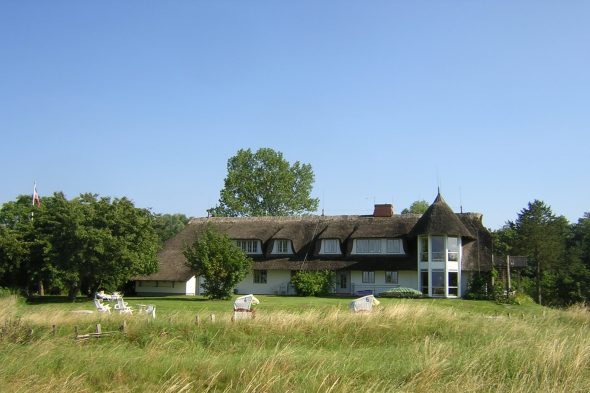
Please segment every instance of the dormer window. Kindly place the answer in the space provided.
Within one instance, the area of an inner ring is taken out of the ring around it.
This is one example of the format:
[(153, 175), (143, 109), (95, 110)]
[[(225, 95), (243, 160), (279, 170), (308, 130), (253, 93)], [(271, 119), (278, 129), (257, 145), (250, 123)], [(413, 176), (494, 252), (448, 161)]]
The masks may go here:
[(321, 242), (320, 254), (341, 254), (340, 246), (340, 242), (339, 239), (322, 239)]
[(381, 253), (381, 239), (356, 239), (356, 253), (363, 254), (368, 254)]
[(293, 254), (293, 252), (291, 246), (291, 241), (286, 239), (276, 239), (278, 240), (274, 240), (272, 254)]
[(402, 244), (401, 239), (355, 239), (352, 254), (404, 254), (404, 252)]
[(401, 252), (401, 239), (386, 239), (386, 253), (391, 254), (400, 254)]
[(259, 240), (236, 240), (236, 245), (242, 249), (242, 251), (248, 254), (260, 254), (261, 252), (261, 248), (259, 245)]

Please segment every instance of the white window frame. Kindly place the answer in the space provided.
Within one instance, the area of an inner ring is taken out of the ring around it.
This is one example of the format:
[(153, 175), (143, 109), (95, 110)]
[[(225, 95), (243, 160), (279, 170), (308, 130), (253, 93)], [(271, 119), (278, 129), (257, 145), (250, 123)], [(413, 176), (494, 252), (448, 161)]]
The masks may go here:
[(290, 254), (292, 253), (290, 245), (290, 240), (284, 239), (275, 239), (274, 242), (273, 250), (273, 254)]
[(362, 283), (366, 283), (373, 284), (375, 283), (375, 272), (373, 271), (362, 271)]
[(393, 284), (395, 285), (399, 283), (399, 276), (398, 271), (385, 271), (385, 275), (384, 279), (386, 284)]
[(259, 254), (261, 253), (259, 245), (259, 240), (235, 240), (235, 244), (242, 249), (242, 251), (246, 253), (247, 254)]
[(268, 280), (268, 271), (265, 269), (257, 269), (253, 271), (253, 283), (256, 284), (267, 284)]
[(340, 246), (340, 242), (339, 239), (322, 239), (321, 242), (320, 254), (341, 254)]
[(389, 254), (401, 254), (402, 252), (402, 248), (401, 239), (394, 238), (392, 239), (386, 239), (386, 253)]
[(382, 249), (381, 244), (381, 239), (366, 238), (364, 239), (354, 239), (355, 245), (355, 254), (380, 254)]

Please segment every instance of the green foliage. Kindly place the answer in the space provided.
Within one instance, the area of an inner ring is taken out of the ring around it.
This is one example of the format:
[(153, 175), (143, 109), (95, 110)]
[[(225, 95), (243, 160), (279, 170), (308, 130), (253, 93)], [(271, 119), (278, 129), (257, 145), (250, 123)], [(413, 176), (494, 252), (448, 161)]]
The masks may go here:
[[(492, 271), (485, 273), (474, 273), (472, 277), (468, 280), (467, 289), (465, 296), (466, 299), (477, 300), (488, 300), (493, 298), (493, 292), (491, 289), (490, 291), (492, 278), (495, 270), (493, 269)], [(495, 274), (497, 275), (497, 271)]]
[(424, 214), (428, 208), (429, 207), (429, 203), (427, 201), (423, 200), (417, 200), (412, 203), (409, 208), (406, 208), (401, 211), (401, 214)]
[(215, 216), (264, 216), (268, 215), (277, 216), (293, 215), (316, 211), (319, 202), (317, 198), (311, 198), (310, 194), (314, 180), (314, 175), (310, 164), (302, 164), (298, 161), (291, 165), (281, 153), (269, 148), (262, 148), (254, 153), (249, 149), (245, 150), (241, 149), (227, 161), (227, 176), (224, 182), (224, 187), (220, 193), (219, 206), (208, 210)]
[(380, 293), (378, 296), (388, 298), (420, 298), (424, 296), (421, 291), (411, 288), (407, 288), (401, 287), (399, 288), (394, 288)]
[(333, 290), (334, 272), (326, 270), (324, 271), (299, 271), (291, 278), (291, 282), (295, 288), (299, 296), (317, 296), (329, 294)]
[(11, 296), (15, 294), (14, 291), (8, 288), (0, 287), (0, 298), (7, 297)]
[(526, 255), (529, 259), (529, 268), (524, 274), (535, 279), (535, 287), (529, 287), (529, 294), (535, 297), (538, 303), (559, 306), (575, 303), (587, 299), (590, 280), (590, 271), (583, 261), (583, 249), (582, 242), (576, 242), (576, 227), (572, 228), (564, 217), (554, 215), (549, 207), (541, 201), (536, 200), (528, 204), (527, 208), (521, 211), (516, 221), (511, 227), (514, 231), (514, 236), (512, 244), (512, 252), (518, 255)]
[(163, 243), (184, 229), (189, 220), (190, 219), (183, 214), (155, 214), (153, 218), (154, 220), (154, 228), (162, 244)]
[(201, 276), (205, 279), (203, 286), (208, 297), (214, 299), (228, 299), (231, 295), (234, 288), (245, 276), (251, 269), (251, 259), (225, 234), (220, 233), (209, 227), (198, 238), (193, 244), (185, 248), (184, 253), (187, 260), (187, 265), (193, 269), (196, 275)]
[(148, 210), (135, 208), (132, 202), (126, 198), (100, 198), (92, 194), (83, 194), (71, 200), (67, 200), (62, 192), (49, 197), (44, 197), (40, 208), (31, 207), (30, 197), (22, 196), (15, 201), (5, 204), (0, 211), (0, 225), (3, 229), (0, 244), (0, 284), (20, 287), (31, 293), (46, 286), (50, 293), (67, 291), (72, 298), (79, 292), (89, 295), (101, 287), (111, 291), (119, 288), (134, 275), (154, 273), (158, 267), (156, 257), (159, 240), (153, 228), (152, 214)]

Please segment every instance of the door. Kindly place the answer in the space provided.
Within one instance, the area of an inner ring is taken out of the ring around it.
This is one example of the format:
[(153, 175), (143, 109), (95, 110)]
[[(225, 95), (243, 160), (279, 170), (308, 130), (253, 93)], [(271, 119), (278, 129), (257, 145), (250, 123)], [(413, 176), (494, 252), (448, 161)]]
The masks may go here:
[(336, 285), (336, 292), (339, 293), (346, 294), (350, 294), (351, 292), (350, 279), (350, 271), (339, 271), (336, 276), (337, 280)]

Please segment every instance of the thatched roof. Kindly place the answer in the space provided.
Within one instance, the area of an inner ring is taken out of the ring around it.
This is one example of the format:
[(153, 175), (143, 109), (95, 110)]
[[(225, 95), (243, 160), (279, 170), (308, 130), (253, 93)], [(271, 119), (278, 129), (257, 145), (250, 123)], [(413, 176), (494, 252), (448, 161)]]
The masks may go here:
[(469, 239), (475, 239), (474, 235), (469, 230), (443, 199), (439, 192), (435, 200), (421, 217), (411, 231), (409, 236), (414, 237), (421, 235), (454, 235)]
[[(454, 214), (439, 194), (434, 202), (422, 216), (413, 214), (395, 215), (388, 217), (356, 216), (253, 217), (217, 217), (192, 219), (183, 231), (168, 241), (158, 255), (161, 270), (155, 274), (134, 278), (140, 280), (184, 281), (193, 276), (192, 270), (186, 266), (183, 251), (186, 245), (192, 244), (209, 225), (233, 239), (252, 240), (260, 240), (263, 254), (253, 256), (254, 268), (273, 270), (299, 270), (303, 269), (318, 270), (328, 269), (335, 270), (387, 270), (392, 269), (413, 270), (417, 268), (416, 242), (415, 237), (422, 234), (444, 234), (461, 236), (463, 240), (463, 268), (467, 270), (488, 270), (491, 265), (491, 235), (481, 222), (481, 215), (474, 213)], [(353, 240), (359, 238), (402, 238), (405, 255), (351, 255)], [(319, 255), (321, 239), (340, 239), (342, 255)], [(291, 240), (294, 255), (272, 255), (273, 242), (280, 239)]]

